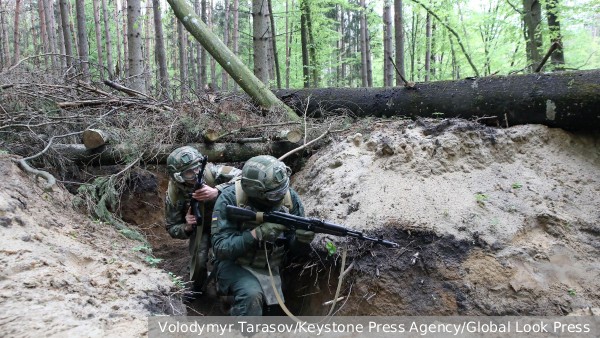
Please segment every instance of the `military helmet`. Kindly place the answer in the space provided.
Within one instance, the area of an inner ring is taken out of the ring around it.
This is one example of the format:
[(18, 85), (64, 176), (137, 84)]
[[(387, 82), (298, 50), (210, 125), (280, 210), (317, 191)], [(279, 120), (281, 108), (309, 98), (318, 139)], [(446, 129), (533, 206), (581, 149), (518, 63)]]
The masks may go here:
[(250, 198), (254, 198), (273, 203), (280, 202), (288, 191), (289, 187), (289, 177), (291, 174), (291, 169), (282, 162), (272, 156), (266, 155), (260, 155), (249, 159), (242, 168), (242, 172), (241, 185), (243, 190)]
[(183, 183), (187, 180), (193, 180), (195, 176), (195, 171), (201, 164), (203, 157), (201, 153), (195, 148), (188, 146), (184, 146), (174, 150), (167, 158), (167, 169), (171, 178), (180, 183)]

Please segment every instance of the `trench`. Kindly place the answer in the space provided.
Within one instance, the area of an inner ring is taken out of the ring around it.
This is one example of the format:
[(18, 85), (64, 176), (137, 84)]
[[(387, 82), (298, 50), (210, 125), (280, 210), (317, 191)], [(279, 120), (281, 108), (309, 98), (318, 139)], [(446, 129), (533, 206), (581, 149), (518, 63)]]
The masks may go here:
[[(398, 242), (400, 248), (392, 249), (352, 239), (337, 248), (338, 252), (332, 255), (323, 250), (315, 249), (305, 260), (289, 262), (282, 271), (284, 297), (291, 312), (299, 316), (316, 316), (327, 315), (330, 311), (337, 315), (442, 315), (460, 314), (473, 307), (472, 302), (467, 301), (466, 292), (460, 281), (460, 265), (473, 248), (485, 249), (485, 244), (477, 241), (457, 241), (450, 237), (438, 237), (434, 233), (402, 230), (402, 225), (388, 223), (385, 228), (370, 234)], [(135, 226), (148, 240), (152, 247), (154, 257), (162, 259), (157, 267), (178, 276), (187, 282), (189, 257), (187, 240), (172, 239), (164, 229), (163, 216), (164, 194), (169, 181), (163, 167), (153, 167), (136, 177), (136, 185), (131, 192), (124, 195), (121, 202), (121, 216), (127, 222)], [(228, 316), (228, 298), (217, 295), (215, 283), (210, 281), (206, 293), (194, 302), (187, 304), (188, 315)], [(348, 251), (346, 269), (352, 264), (351, 273), (345, 275), (335, 310), (330, 309), (336, 292), (341, 266), (341, 252), (344, 245)], [(276, 306), (264, 311), (266, 314), (283, 315), (283, 311)]]

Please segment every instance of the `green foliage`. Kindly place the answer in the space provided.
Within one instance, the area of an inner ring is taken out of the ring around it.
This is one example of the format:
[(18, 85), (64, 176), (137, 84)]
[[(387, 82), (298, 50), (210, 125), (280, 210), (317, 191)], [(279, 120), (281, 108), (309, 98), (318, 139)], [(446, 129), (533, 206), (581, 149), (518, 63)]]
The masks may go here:
[(90, 215), (95, 218), (101, 223), (105, 222), (114, 226), (121, 234), (127, 238), (140, 241), (146, 243), (145, 238), (137, 231), (126, 226), (123, 221), (116, 217), (113, 213), (117, 208), (120, 199), (120, 194), (117, 188), (123, 184), (115, 175), (105, 177), (98, 177), (90, 184), (84, 184), (79, 187), (77, 197), (72, 201), (76, 207), (82, 207), (86, 209)]
[(576, 290), (574, 288), (570, 288), (569, 290), (568, 288), (568, 294), (573, 297), (576, 296)]
[(484, 205), (488, 200), (488, 196), (486, 194), (480, 193), (476, 193), (475, 196), (476, 202), (481, 205)]
[(522, 188), (523, 185), (520, 183), (516, 182), (512, 184), (512, 188), (514, 189), (518, 189)]
[(337, 248), (334, 243), (333, 243), (329, 241), (325, 244), (325, 248), (327, 249), (328, 253), (329, 257), (330, 256), (334, 255), (337, 251)]
[(185, 283), (180, 275), (179, 277), (171, 272), (168, 272), (168, 274), (171, 280), (176, 287), (180, 289), (184, 289), (185, 287)]
[(163, 259), (153, 257), (149, 255), (145, 257), (145, 260), (149, 265), (153, 267), (157, 267), (157, 266), (162, 260)]

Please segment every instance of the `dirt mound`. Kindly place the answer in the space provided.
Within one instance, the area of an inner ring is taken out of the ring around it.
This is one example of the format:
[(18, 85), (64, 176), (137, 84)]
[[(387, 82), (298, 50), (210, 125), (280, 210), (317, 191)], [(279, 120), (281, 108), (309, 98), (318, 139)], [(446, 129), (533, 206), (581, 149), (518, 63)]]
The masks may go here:
[(535, 314), (539, 315), (566, 314), (582, 308), (600, 306), (600, 264), (597, 260), (600, 248), (600, 135), (580, 135), (536, 125), (517, 126), (506, 129), (495, 129), (462, 120), (424, 121), (413, 122), (395, 120), (373, 124), (336, 141), (311, 157), (304, 170), (296, 175), (293, 183), (303, 199), (307, 214), (377, 234), (383, 234), (400, 243), (401, 249), (366, 248), (366, 253), (354, 257), (357, 272), (345, 292), (351, 296), (338, 314), (357, 315), (476, 314)]
[(0, 155), (0, 218), (0, 262), (3, 267), (0, 273), (0, 330), (3, 337), (20, 336), (138, 336), (147, 331), (147, 316), (154, 314), (181, 314), (184, 309), (174, 293), (179, 292), (165, 272), (149, 266), (143, 261), (148, 255), (139, 250), (141, 243), (127, 239), (116, 231), (111, 225), (93, 222), (72, 208), (72, 196), (62, 188), (54, 187), (54, 192), (44, 192), (36, 180), (23, 172), (5, 155)]

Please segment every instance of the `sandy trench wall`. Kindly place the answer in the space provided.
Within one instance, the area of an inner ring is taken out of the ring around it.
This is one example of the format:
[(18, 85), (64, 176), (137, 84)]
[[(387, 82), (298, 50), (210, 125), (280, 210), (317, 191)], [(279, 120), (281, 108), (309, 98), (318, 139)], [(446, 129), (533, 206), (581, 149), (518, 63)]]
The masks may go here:
[(375, 247), (357, 257), (354, 278), (349, 278), (345, 290), (350, 296), (340, 314), (406, 315), (411, 314), (568, 314), (583, 308), (597, 308), (600, 304), (600, 264), (597, 259), (600, 247), (600, 137), (596, 134), (575, 134), (538, 125), (518, 126), (506, 129), (497, 129), (459, 120), (409, 122), (392, 121), (374, 125), (339, 139), (312, 156), (304, 170), (296, 175), (293, 183), (303, 199), (307, 214), (359, 229), (388, 235), (400, 243), (402, 248), (388, 251)]
[(149, 266), (144, 262), (145, 254), (133, 249), (142, 243), (127, 239), (118, 233), (111, 225), (93, 222), (72, 208), (72, 196), (64, 189), (57, 187), (51, 192), (46, 192), (39, 188), (42, 184), (20, 170), (8, 155), (0, 155), (0, 173), (3, 178), (0, 182), (0, 263), (3, 267), (0, 273), (0, 331), (3, 337), (54, 336), (138, 336), (147, 331), (147, 316), (154, 314), (184, 313), (183, 306), (176, 296), (177, 290), (165, 272)]

